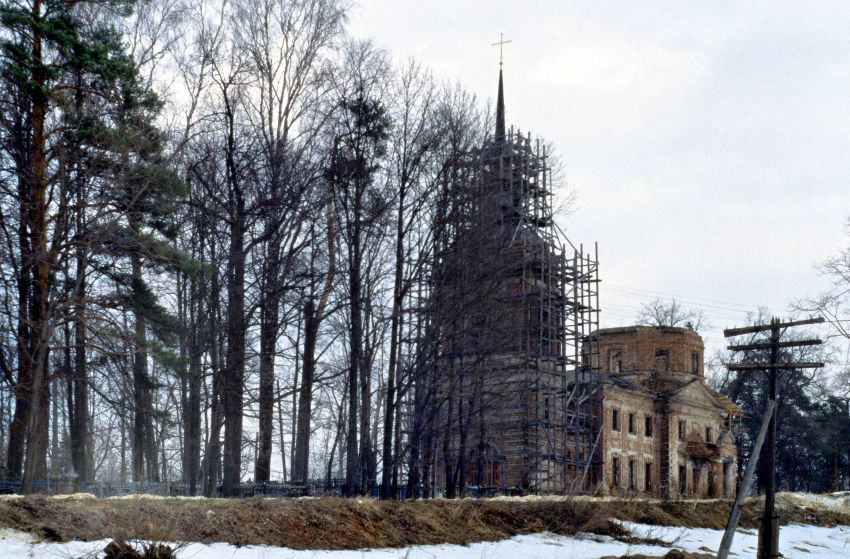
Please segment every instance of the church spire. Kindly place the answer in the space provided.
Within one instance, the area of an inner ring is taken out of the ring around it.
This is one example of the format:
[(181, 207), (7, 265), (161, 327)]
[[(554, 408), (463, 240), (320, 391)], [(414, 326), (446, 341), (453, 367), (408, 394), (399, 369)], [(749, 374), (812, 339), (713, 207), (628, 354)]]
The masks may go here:
[(495, 141), (504, 141), (505, 137), (505, 110), (504, 103), (503, 80), (503, 72), (500, 64), (497, 102), (496, 113), (496, 120)]
[(495, 141), (500, 142), (505, 141), (505, 113), (504, 102), (503, 79), (503, 46), (513, 41), (509, 40), (505, 41), (504, 35), (500, 33), (500, 38), (499, 42), (493, 43), (492, 46), (500, 46), (499, 75), (498, 94), (497, 98), (496, 117)]

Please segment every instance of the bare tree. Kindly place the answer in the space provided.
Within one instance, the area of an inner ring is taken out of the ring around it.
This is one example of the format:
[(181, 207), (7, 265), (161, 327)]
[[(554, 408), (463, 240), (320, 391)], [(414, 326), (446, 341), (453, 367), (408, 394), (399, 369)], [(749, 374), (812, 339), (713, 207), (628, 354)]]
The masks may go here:
[[(833, 256), (828, 258), (817, 266), (819, 272), (830, 279), (832, 283), (831, 289), (812, 298), (798, 300), (792, 305), (794, 309), (803, 312), (821, 314), (830, 324), (838, 336), (850, 340), (850, 319), (848, 319), (848, 302), (850, 302), (850, 247), (845, 247)], [(850, 236), (850, 217), (848, 219), (845, 228)]]
[(269, 481), (272, 450), (274, 387), (274, 360), (280, 325), (280, 305), (285, 293), (296, 285), (292, 275), (299, 255), (306, 243), (301, 234), (302, 226), (313, 210), (309, 205), (308, 191), (317, 183), (308, 155), (325, 121), (319, 109), (323, 97), (331, 87), (324, 54), (341, 31), (345, 13), (337, 0), (302, 0), (291, 2), (276, 0), (244, 0), (236, 5), (238, 46), (245, 51), (256, 79), (250, 94), (246, 96), (246, 116), (250, 120), (262, 157), (256, 170), (266, 185), (262, 207), (262, 225), (258, 276), (260, 280), (259, 307), (260, 321), (259, 445), (255, 476), (256, 481)]
[(386, 150), (386, 142), (389, 124), (383, 100), (387, 63), (385, 56), (367, 43), (350, 43), (346, 49), (340, 86), (334, 97), (337, 109), (332, 127), (334, 138), (330, 172), (335, 197), (336, 215), (346, 259), (349, 320), (348, 418), (346, 445), (346, 494), (353, 495), (364, 490), (364, 476), (368, 477), (369, 452), (371, 448), (370, 433), (371, 373), (365, 348), (364, 327), (364, 281), (368, 272), (367, 255), (370, 247), (374, 248), (379, 222), (386, 210), (387, 200), (376, 184), (375, 178)]
[(641, 325), (672, 327), (683, 327), (698, 332), (708, 327), (703, 310), (683, 307), (674, 297), (668, 303), (660, 298), (657, 298), (643, 305), (637, 317), (637, 323)]

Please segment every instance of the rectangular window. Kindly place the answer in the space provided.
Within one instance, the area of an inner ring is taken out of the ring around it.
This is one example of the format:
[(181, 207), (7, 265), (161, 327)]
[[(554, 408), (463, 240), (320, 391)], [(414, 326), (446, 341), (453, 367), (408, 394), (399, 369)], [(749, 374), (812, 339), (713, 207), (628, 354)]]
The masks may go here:
[(645, 419), (645, 436), (648, 437), (652, 437), (653, 435), (653, 418), (650, 416), (646, 416)]
[(655, 350), (656, 370), (661, 371), (668, 371), (668, 350), (665, 348), (658, 348)]
[(645, 463), (645, 491), (650, 492), (652, 491), (652, 463)]
[(548, 420), (549, 418), (549, 399), (547, 396), (544, 400), (544, 419)]
[(686, 435), (686, 423), (683, 419), (678, 422), (678, 436), (680, 440), (684, 440)]
[(636, 414), (634, 413), (629, 413), (628, 420), (628, 429), (630, 434), (636, 434)]
[(613, 487), (620, 487), (620, 461), (619, 457), (614, 456), (616, 457), (612, 457), (612, 477)]
[(628, 482), (628, 487), (631, 491), (636, 489), (636, 459), (629, 459), (629, 469), (628, 473), (629, 477)]
[(692, 352), (691, 357), (691, 371), (696, 374), (699, 373), (699, 353), (697, 352)]
[(687, 486), (686, 485), (686, 466), (679, 466), (679, 491), (680, 495), (685, 495)]
[(610, 371), (617, 373), (622, 372), (622, 363), (621, 352), (618, 350), (612, 350), (610, 353)]
[(712, 443), (713, 441), (713, 437), (712, 428), (710, 427), (706, 427), (705, 430), (705, 442), (708, 443)]
[(612, 430), (617, 431), (621, 430), (620, 429), (620, 423), (619, 410), (613, 408), (612, 413)]

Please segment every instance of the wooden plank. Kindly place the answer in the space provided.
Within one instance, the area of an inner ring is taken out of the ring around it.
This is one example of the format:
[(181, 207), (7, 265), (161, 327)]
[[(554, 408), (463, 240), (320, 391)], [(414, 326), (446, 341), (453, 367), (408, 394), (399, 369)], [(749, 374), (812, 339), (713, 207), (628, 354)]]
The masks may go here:
[(813, 324), (817, 324), (825, 322), (824, 317), (817, 317), (803, 320), (788, 322), (781, 322), (777, 324), (770, 324), (756, 325), (747, 327), (726, 329), (724, 331), (724, 336), (727, 337), (735, 336), (744, 334), (755, 333), (772, 330), (775, 326), (779, 328), (785, 328)]
[(728, 370), (759, 370), (782, 369), (823, 368), (825, 363), (819, 362), (800, 362), (798, 363), (790, 362), (772, 364), (768, 363), (735, 363), (727, 365)]
[(781, 342), (774, 344), (767, 342), (763, 342), (750, 344), (736, 345), (730, 345), (726, 348), (733, 351), (762, 350), (768, 350), (774, 347), (781, 348), (819, 345), (823, 343), (821, 339), (807, 339), (805, 340), (801, 340)]

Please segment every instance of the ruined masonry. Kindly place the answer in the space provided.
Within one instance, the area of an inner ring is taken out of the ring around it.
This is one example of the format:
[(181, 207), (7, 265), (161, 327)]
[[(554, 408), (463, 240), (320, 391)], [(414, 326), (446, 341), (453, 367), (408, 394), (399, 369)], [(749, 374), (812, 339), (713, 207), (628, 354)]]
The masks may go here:
[(599, 330), (602, 363), (600, 368), (602, 432), (600, 448), (605, 490), (613, 493), (632, 491), (667, 498), (688, 496), (713, 498), (734, 496), (737, 458), (732, 419), (741, 412), (736, 405), (707, 386), (704, 380), (703, 341), (698, 334), (685, 328), (631, 326)]
[(446, 177), (444, 212), (437, 218), (429, 311), (433, 319), (428, 335), (433, 356), (431, 393), (417, 395), (417, 411), (431, 430), (421, 433), (424, 456), (421, 473), (425, 494), (445, 496), (542, 493), (634, 492), (662, 496), (730, 496), (734, 491), (736, 456), (730, 421), (739, 410), (707, 387), (703, 379), (703, 342), (696, 333), (680, 328), (632, 327), (600, 330), (598, 262), (597, 253), (572, 244), (555, 225), (552, 187), (545, 148), (529, 136), (505, 127), (504, 79), (500, 68), (495, 130), (482, 147), (464, 155)]

